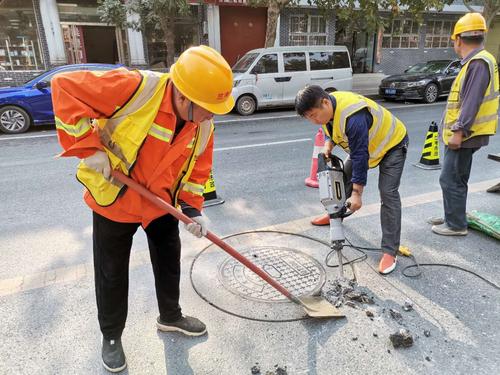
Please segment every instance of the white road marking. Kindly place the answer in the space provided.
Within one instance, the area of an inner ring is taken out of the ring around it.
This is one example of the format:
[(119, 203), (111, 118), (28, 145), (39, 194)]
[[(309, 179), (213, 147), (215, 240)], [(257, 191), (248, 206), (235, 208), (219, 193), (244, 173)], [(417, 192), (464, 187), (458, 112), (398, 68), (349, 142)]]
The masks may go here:
[(306, 142), (306, 141), (310, 142), (313, 140), (310, 138), (303, 138), (299, 139), (289, 140), (283, 141), (271, 142), (267, 143), (253, 144), (237, 146), (214, 148), (214, 152), (217, 151), (223, 151), (248, 148), (261, 147), (277, 145), (278, 145), (301, 142)]
[[(236, 123), (253, 122), (275, 120), (296, 118), (300, 117), (294, 113), (293, 114), (273, 116), (259, 117), (244, 117), (232, 119), (223, 120), (215, 120), (216, 125), (219, 124)], [(445, 105), (447, 102), (435, 102), (437, 103), (425, 104), (427, 103), (407, 105), (388, 106), (384, 106), (385, 108), (390, 110), (405, 109), (417, 108), (422, 107), (430, 107), (440, 105)], [(47, 134), (28, 135), (22, 136), (1, 136), (0, 141), (23, 139), (30, 139), (39, 138), (54, 137), (57, 135), (55, 131), (51, 133)]]
[(55, 132), (53, 133), (48, 134), (44, 134), (25, 136), (6, 136), (0, 137), (0, 141), (7, 141), (19, 139), (25, 139), (40, 138), (53, 137), (57, 135)]
[(215, 121), (215, 124), (233, 123), (238, 122), (250, 122), (255, 121), (272, 120), (279, 119), (296, 118), (300, 116), (297, 114), (290, 114), (288, 115), (271, 116), (265, 117), (258, 117), (252, 118), (250, 117), (224, 120), (219, 120)]

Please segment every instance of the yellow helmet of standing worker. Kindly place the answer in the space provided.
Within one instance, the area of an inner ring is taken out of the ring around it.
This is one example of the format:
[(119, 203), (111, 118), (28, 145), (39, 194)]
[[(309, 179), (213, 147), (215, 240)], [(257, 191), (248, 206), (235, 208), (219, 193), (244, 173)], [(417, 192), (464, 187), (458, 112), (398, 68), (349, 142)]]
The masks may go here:
[(171, 66), (170, 72), (171, 78), (176, 88), (186, 97), (194, 103), (215, 114), (225, 114), (231, 111), (234, 106), (234, 99), (231, 94), (233, 86), (233, 80), (232, 71), (226, 60), (215, 49), (202, 45), (189, 48), (180, 55), (176, 63)]
[(479, 13), (467, 13), (458, 20), (455, 25), (451, 39), (456, 40), (457, 35), (483, 35), (487, 31), (486, 22), (483, 16)]

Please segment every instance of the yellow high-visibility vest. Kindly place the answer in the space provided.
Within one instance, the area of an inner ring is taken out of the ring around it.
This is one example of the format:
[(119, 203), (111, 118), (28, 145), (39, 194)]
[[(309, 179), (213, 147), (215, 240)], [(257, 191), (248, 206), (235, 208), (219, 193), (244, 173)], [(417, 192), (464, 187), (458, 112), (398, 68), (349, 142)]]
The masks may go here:
[(324, 133), (331, 138), (333, 142), (349, 152), (348, 138), (345, 131), (348, 117), (364, 108), (368, 109), (373, 118), (373, 122), (369, 132), (369, 141), (368, 145), (369, 157), (369, 167), (372, 168), (377, 166), (388, 151), (401, 142), (404, 138), (406, 134), (406, 129), (403, 123), (386, 109), (372, 100), (361, 95), (350, 92), (337, 91), (330, 94), (336, 99), (336, 106), (333, 121), (333, 134), (330, 134), (327, 124), (323, 125)]
[(454, 134), (451, 130), (452, 126), (456, 123), (460, 115), (462, 105), (460, 95), (465, 77), (470, 63), (473, 60), (481, 59), (488, 64), (490, 75), (490, 82), (484, 94), (484, 97), (471, 127), (471, 135), (463, 139), (465, 140), (475, 136), (484, 135), (495, 135), (498, 124), (499, 94), (499, 84), (498, 67), (495, 58), (487, 50), (482, 50), (475, 55), (464, 65), (454, 81), (449, 95), (445, 115), (442, 134), (444, 142), (447, 146), (449, 138)]
[[(169, 78), (169, 74), (160, 74), (150, 71), (140, 71), (142, 78), (140, 85), (130, 100), (110, 118), (94, 120), (93, 126), (97, 128), (104, 150), (107, 154), (112, 168), (119, 170), (125, 174), (129, 175), (143, 143), (148, 135), (167, 141), (172, 136), (171, 131), (157, 126), (154, 122), (162, 101)], [(125, 186), (112, 178), (108, 181), (103, 175), (88, 167), (82, 160), (78, 166), (77, 178), (88, 190), (98, 205), (105, 207), (114, 203)], [(177, 197), (181, 189), (189, 186), (189, 178), (199, 155), (204, 151), (214, 127), (211, 121), (198, 126), (195, 137), (188, 147), (192, 149), (191, 155), (187, 160), (174, 184), (173, 191), (173, 205), (177, 203)]]

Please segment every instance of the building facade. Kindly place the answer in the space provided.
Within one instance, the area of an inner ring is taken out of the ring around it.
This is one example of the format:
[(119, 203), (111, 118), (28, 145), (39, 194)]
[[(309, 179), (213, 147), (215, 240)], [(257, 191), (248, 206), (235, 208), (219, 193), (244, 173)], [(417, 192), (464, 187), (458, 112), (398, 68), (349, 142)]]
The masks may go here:
[[(123, 29), (103, 23), (97, 11), (97, 0), (0, 0), (0, 86), (18, 85), (43, 71), (59, 65), (78, 63), (118, 63), (134, 67), (148, 67), (166, 71), (166, 45), (162, 30), (158, 27), (141, 32), (130, 28)], [(449, 35), (457, 19), (469, 10), (461, 3), (446, 6), (442, 12), (431, 12), (424, 15), (424, 21), (421, 25), (409, 18), (395, 19), (383, 30), (373, 34), (357, 30), (348, 23), (337, 21), (334, 13), (325, 13), (309, 5), (306, 0), (301, 0), (300, 6), (284, 8), (278, 20), (275, 46), (308, 45), (346, 45), (350, 51), (354, 73), (376, 73), (391, 74), (400, 73), (414, 63), (437, 59), (456, 59)], [(267, 7), (250, 7), (245, 0), (205, 0), (204, 3), (192, 3), (190, 15), (176, 19), (175, 30), (175, 50), (176, 56), (191, 45), (206, 44), (221, 52), (232, 65), (249, 50), (264, 47), (267, 19)], [(500, 59), (500, 20), (496, 20), (488, 35), (486, 48)], [(134, 16), (130, 16), (129, 21), (135, 21)]]
[[(123, 29), (102, 22), (97, 11), (97, 0), (1, 0), (0, 5), (0, 86), (18, 85), (55, 66), (78, 63), (115, 63), (135, 67), (149, 67), (166, 70), (166, 45), (161, 28), (149, 29), (143, 32), (129, 28)], [(205, 17), (204, 7), (196, 4), (191, 6), (190, 15), (176, 19), (175, 26), (175, 44), (176, 54), (192, 45), (207, 43), (203, 29)], [(129, 16), (132, 22), (134, 16)]]
[[(457, 59), (450, 37), (455, 22), (469, 10), (460, 2), (444, 7), (443, 12), (429, 12), (424, 15), (422, 25), (410, 18), (395, 19), (384, 29), (375, 34), (357, 30), (348, 22), (344, 23), (337, 20), (334, 13), (325, 13), (309, 5), (306, 0), (301, 0), (299, 6), (283, 8), (279, 17), (277, 35), (275, 46), (306, 45), (346, 45), (350, 52), (354, 73), (372, 73), (395, 74), (400, 73), (417, 62), (446, 59)], [(252, 45), (248, 43), (249, 36), (235, 28), (229, 29), (223, 26), (229, 20), (223, 20), (220, 16), (228, 8), (234, 8), (243, 18), (255, 8), (249, 7), (245, 0), (213, 0), (209, 7), (209, 14), (216, 15), (207, 17), (209, 45), (220, 51), (231, 63), (250, 49), (263, 47), (266, 21), (265, 8), (260, 8), (261, 20)], [(486, 48), (500, 59), (500, 19), (498, 19), (488, 34)], [(234, 17), (234, 26), (242, 23)], [(381, 12), (379, 16), (389, 18), (388, 14)], [(228, 51), (228, 44), (235, 46), (230, 48), (235, 50)]]

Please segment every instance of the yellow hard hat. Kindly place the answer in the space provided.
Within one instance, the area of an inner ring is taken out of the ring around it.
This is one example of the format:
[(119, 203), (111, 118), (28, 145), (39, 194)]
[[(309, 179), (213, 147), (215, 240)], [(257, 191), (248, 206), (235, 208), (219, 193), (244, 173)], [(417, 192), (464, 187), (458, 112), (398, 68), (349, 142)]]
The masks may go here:
[(481, 35), (487, 31), (486, 22), (483, 16), (479, 13), (467, 13), (458, 20), (455, 25), (451, 39), (456, 40), (457, 35), (464, 34), (464, 33), (472, 35)]
[(180, 55), (176, 63), (172, 65), (170, 70), (171, 78), (176, 88), (186, 97), (194, 103), (215, 114), (225, 114), (231, 111), (234, 106), (234, 99), (231, 94), (233, 85), (233, 80), (232, 71), (226, 60), (215, 50), (207, 46), (202, 45), (189, 48)]

